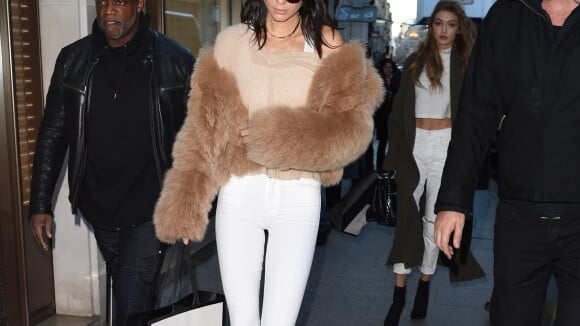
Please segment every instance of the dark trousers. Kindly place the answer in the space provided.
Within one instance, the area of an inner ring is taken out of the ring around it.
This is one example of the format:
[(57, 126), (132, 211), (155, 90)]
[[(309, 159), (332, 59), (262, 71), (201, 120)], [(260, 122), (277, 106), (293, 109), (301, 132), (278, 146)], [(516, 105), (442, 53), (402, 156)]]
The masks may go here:
[(156, 237), (153, 223), (147, 223), (123, 229), (105, 229), (94, 227), (94, 233), (99, 249), (106, 262), (107, 275), (112, 277), (114, 305), (113, 312), (113, 326), (124, 326), (129, 315), (150, 310), (154, 307), (158, 277), (166, 248)]
[(558, 289), (558, 301), (555, 326), (579, 325), (580, 319), (580, 204), (568, 205), (549, 205), (517, 201), (500, 201), (497, 210), (494, 235), (494, 286), (491, 303), (490, 318), (493, 326), (531, 326), (540, 325), (541, 309), (546, 297), (547, 285), (554, 275)]

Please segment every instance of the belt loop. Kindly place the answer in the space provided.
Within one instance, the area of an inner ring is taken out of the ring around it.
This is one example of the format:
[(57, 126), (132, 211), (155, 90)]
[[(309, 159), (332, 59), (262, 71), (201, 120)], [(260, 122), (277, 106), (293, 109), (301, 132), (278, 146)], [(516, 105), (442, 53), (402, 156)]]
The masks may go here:
[(562, 218), (559, 216), (551, 216), (553, 217), (545, 216), (540, 216), (540, 219), (545, 220), (559, 220)]

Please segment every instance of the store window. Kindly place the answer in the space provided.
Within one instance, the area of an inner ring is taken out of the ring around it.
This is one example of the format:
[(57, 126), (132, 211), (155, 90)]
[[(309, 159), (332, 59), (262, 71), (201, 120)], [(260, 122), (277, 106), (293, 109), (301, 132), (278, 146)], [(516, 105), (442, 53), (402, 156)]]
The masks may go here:
[(164, 33), (188, 48), (197, 56), (200, 48), (207, 44), (213, 43), (219, 31), (230, 23), (230, 0), (163, 0), (163, 4), (162, 8)]

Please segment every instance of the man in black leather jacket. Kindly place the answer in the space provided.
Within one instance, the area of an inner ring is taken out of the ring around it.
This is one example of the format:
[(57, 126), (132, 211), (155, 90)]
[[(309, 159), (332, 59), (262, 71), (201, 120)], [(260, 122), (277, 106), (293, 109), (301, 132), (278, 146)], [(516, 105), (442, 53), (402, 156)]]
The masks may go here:
[(153, 209), (159, 194), (164, 173), (170, 167), (172, 143), (185, 117), (189, 82), (194, 60), (190, 52), (175, 42), (149, 28), (143, 14), (144, 0), (97, 0), (96, 5), (97, 15), (92, 34), (62, 49), (57, 60), (48, 93), (35, 153), (30, 205), (30, 222), (34, 238), (46, 250), (50, 249), (48, 239), (52, 237), (53, 220), (52, 197), (65, 157), (68, 151), (68, 179), (73, 213), (81, 213), (93, 227), (98, 246), (107, 264), (107, 274), (112, 276), (114, 301), (114, 325), (125, 325), (127, 316), (138, 312), (150, 310), (154, 305), (156, 281), (166, 248), (156, 238), (152, 220)]
[(558, 287), (558, 304), (555, 325), (580, 325), (580, 88), (578, 82), (580, 74), (580, 0), (497, 0), (482, 23), (463, 86), (458, 114), (453, 126), (453, 132), (436, 205), (436, 244), (449, 258), (459, 246), (466, 215), (470, 211), (480, 169), (491, 143), (495, 140), (498, 158), (498, 204), (494, 230), (494, 283), (490, 311), (493, 326), (519, 326), (540, 325), (541, 310), (549, 280), (554, 276)]

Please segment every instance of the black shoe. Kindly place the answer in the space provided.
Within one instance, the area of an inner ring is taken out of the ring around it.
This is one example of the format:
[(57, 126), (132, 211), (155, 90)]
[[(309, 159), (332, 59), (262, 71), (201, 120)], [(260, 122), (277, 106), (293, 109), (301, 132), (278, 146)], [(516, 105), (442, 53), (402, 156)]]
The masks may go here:
[(414, 302), (414, 305), (411, 314), (411, 319), (420, 320), (426, 317), (429, 298), (429, 293), (430, 281), (425, 281), (419, 280), (419, 283), (417, 291)]
[(406, 287), (399, 287), (395, 286), (393, 296), (393, 302), (390, 307), (388, 313), (385, 318), (384, 322), (384, 326), (398, 326), (400, 317), (405, 304)]

